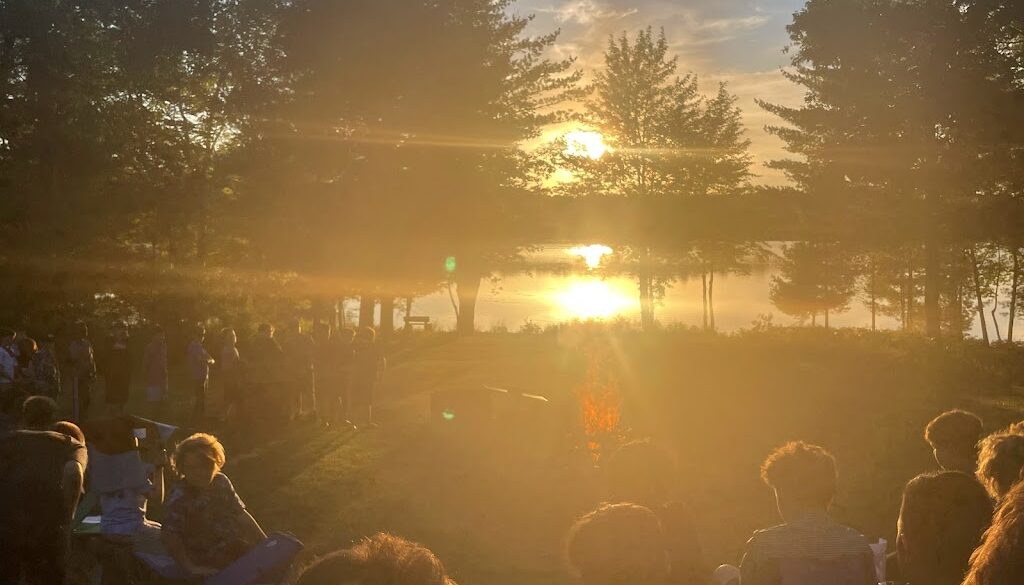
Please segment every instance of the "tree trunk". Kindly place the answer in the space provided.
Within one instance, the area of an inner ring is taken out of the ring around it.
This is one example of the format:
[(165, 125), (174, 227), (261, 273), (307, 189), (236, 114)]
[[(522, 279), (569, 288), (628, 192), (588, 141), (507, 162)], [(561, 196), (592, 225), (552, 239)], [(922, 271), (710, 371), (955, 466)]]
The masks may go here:
[(906, 328), (909, 332), (913, 327), (914, 306), (916, 298), (916, 292), (914, 280), (914, 274), (912, 266), (908, 264), (907, 279), (907, 315)]
[(811, 319), (811, 325), (812, 327), (816, 327), (816, 318), (817, 314), (816, 312), (812, 312)]
[(710, 318), (710, 328), (712, 332), (716, 331), (716, 324), (714, 306), (714, 282), (715, 270), (713, 265), (709, 271), (708, 299), (708, 303)]
[(1012, 274), (1009, 307), (1009, 320), (1007, 326), (1007, 341), (1013, 343), (1013, 333), (1016, 314), (1017, 297), (1019, 285), (1020, 269), (1020, 256), (1018, 247), (1014, 246), (1012, 249)]
[(869, 284), (870, 292), (871, 328), (872, 331), (876, 331), (876, 318), (877, 312), (876, 289), (877, 269), (874, 257), (871, 257), (870, 261), (871, 265), (871, 272)]
[(709, 329), (708, 286), (708, 277), (706, 267), (702, 266), (702, 291), (703, 313), (703, 330), (706, 331)]
[(935, 338), (941, 335), (941, 314), (939, 298), (941, 279), (941, 266), (938, 246), (933, 237), (929, 237), (925, 244), (925, 293), (924, 306), (926, 335), (931, 338)]
[(385, 336), (391, 335), (394, 331), (394, 310), (395, 306), (394, 297), (386, 296), (380, 299), (380, 319), (379, 332)]
[(376, 299), (371, 294), (364, 294), (360, 296), (358, 324), (359, 327), (374, 327), (374, 315), (376, 303)]
[(639, 268), (639, 286), (641, 310), (641, 326), (644, 331), (648, 331), (653, 330), (654, 326), (653, 287), (653, 278), (650, 267), (650, 252), (648, 248), (643, 248)]
[(984, 309), (983, 296), (981, 288), (980, 275), (976, 257), (973, 246), (968, 253), (971, 262), (977, 305), (977, 311), (981, 326), (983, 340), (986, 345), (990, 344), (988, 335), (987, 322), (985, 316)]
[(479, 274), (466, 274), (456, 279), (456, 293), (458, 298), (457, 333), (461, 335), (472, 335), (475, 331), (475, 310), (482, 278)]
[(830, 327), (830, 311), (827, 309), (825, 309), (824, 314), (824, 327), (827, 329), (831, 328)]

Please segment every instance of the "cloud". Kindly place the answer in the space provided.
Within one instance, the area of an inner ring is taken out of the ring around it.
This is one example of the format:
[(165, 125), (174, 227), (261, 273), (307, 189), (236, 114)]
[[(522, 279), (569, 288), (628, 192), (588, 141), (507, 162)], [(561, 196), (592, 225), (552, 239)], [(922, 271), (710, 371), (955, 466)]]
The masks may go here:
[(616, 10), (596, 0), (569, 0), (560, 6), (552, 8), (536, 8), (537, 13), (548, 13), (553, 15), (556, 21), (563, 23), (573, 23), (585, 25), (589, 25), (599, 21), (621, 19), (637, 13), (639, 9), (635, 8), (623, 10)]

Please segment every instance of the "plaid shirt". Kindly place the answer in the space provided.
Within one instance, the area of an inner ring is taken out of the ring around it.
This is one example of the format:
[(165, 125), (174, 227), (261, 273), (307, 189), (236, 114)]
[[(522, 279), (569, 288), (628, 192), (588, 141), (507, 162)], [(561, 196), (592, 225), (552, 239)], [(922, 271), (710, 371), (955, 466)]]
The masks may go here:
[(222, 569), (241, 557), (254, 544), (244, 540), (238, 532), (245, 506), (235, 491), (230, 481), (225, 475), (218, 473), (208, 487), (200, 490), (183, 483), (174, 488), (167, 500), (162, 530), (179, 537), (191, 561), (199, 565)]
[(804, 514), (793, 521), (771, 528), (755, 532), (748, 544), (741, 566), (743, 585), (872, 585), (876, 583), (873, 555), (865, 537), (856, 531), (833, 521), (825, 512)]

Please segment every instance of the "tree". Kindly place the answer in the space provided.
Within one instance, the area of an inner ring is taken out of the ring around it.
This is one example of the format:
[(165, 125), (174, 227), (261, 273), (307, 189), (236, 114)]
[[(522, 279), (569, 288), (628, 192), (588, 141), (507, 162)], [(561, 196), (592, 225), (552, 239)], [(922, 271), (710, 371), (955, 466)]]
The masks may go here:
[(779, 310), (803, 321), (810, 319), (815, 325), (818, 313), (823, 314), (825, 327), (829, 327), (831, 314), (847, 310), (855, 292), (856, 269), (852, 255), (836, 243), (798, 243), (790, 246), (785, 251), (780, 275), (772, 278), (770, 298)]

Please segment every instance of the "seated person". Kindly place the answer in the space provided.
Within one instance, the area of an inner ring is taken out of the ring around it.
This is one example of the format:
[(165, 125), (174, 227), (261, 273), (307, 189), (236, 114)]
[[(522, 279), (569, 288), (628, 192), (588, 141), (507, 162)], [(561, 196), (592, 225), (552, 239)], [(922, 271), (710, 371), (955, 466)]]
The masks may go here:
[(1021, 478), (1021, 472), (1024, 465), (1024, 435), (1008, 433), (995, 433), (983, 439), (980, 445), (979, 458), (977, 470), (977, 478), (988, 491), (991, 497), (998, 503)]
[(992, 505), (987, 493), (974, 477), (956, 470), (920, 475), (906, 484), (898, 523), (897, 552), (902, 578), (912, 585), (960, 585), (966, 573), (971, 554), (979, 545), (992, 520)]
[[(133, 417), (121, 416), (94, 424), (90, 434), (92, 459), (90, 474), (91, 489), (99, 493), (102, 516), (101, 533), (111, 541), (129, 543), (137, 551), (160, 554), (160, 525), (146, 519), (148, 504), (159, 506), (163, 503), (165, 454), (158, 445), (149, 452), (156, 454), (146, 463), (140, 455), (139, 443), (134, 433), (135, 423)], [(148, 443), (156, 443), (155, 433), (145, 435)]]
[(670, 583), (696, 585), (709, 582), (712, 572), (704, 558), (703, 549), (688, 506), (674, 498), (677, 477), (675, 460), (667, 450), (647, 440), (629, 442), (611, 455), (606, 467), (609, 501), (639, 504), (648, 508), (658, 517), (665, 535), (671, 561)]
[(959, 471), (970, 474), (975, 472), (978, 456), (978, 443), (981, 438), (983, 427), (981, 419), (975, 414), (963, 410), (955, 409), (943, 413), (931, 421), (926, 427), (925, 438), (933, 450), (934, 458), (941, 469), (948, 471)]
[(877, 582), (873, 554), (865, 537), (851, 528), (838, 524), (829, 517), (828, 511), (836, 492), (837, 473), (834, 457), (823, 448), (801, 442), (791, 442), (775, 450), (761, 466), (761, 476), (764, 482), (774, 490), (778, 509), (784, 523), (775, 527), (755, 532), (749, 541), (740, 567), (743, 585), (873, 585)]
[(569, 563), (575, 572), (581, 585), (659, 585), (665, 583), (669, 575), (670, 563), (664, 535), (657, 517), (650, 509), (634, 504), (623, 503), (619, 504), (606, 504), (579, 519), (569, 533), (567, 555)]
[(58, 408), (56, 402), (51, 398), (44, 396), (31, 396), (25, 400), (23, 407), (22, 423), (25, 429), (38, 431), (49, 430), (57, 420), (57, 412)]
[(433, 552), (423, 546), (390, 534), (378, 533), (349, 549), (336, 552), (319, 559), (306, 569), (298, 580), (297, 585), (452, 585), (456, 585), (447, 575), (443, 565)]
[(962, 585), (1007, 585), (1024, 583), (1024, 482), (1019, 482), (1006, 494), (1001, 505), (997, 509), (991, 527), (985, 534), (981, 546), (971, 555), (969, 571)]
[(167, 551), (182, 569), (195, 576), (212, 576), (228, 566), (266, 538), (265, 533), (247, 511), (228, 478), (220, 472), (226, 461), (223, 447), (215, 436), (198, 432), (181, 442), (175, 451), (174, 466), (181, 479), (167, 497), (162, 533), (162, 539)]
[(73, 517), (82, 489), (84, 471), (88, 462), (82, 432), (72, 423), (61, 422), (55, 425), (55, 431), (16, 430), (0, 437), (0, 541), (0, 583), (25, 583), (29, 585), (61, 585), (66, 582), (65, 559)]

